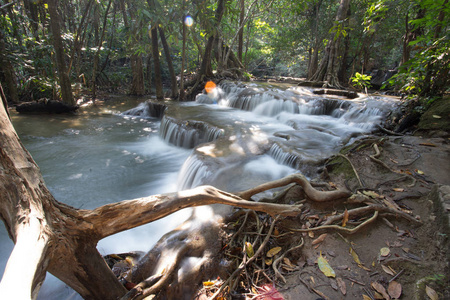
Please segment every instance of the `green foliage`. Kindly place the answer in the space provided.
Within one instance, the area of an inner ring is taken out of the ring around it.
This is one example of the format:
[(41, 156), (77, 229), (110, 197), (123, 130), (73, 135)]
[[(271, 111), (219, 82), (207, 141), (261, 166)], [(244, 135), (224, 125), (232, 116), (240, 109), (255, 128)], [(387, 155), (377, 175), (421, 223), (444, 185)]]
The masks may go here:
[(366, 89), (371, 87), (370, 81), (372, 77), (368, 75), (362, 74), (361, 74), (358, 72), (357, 71), (353, 77), (351, 77), (351, 81), (356, 88), (360, 90), (362, 89)]
[(399, 73), (388, 82), (402, 91), (410, 95), (419, 95), (428, 102), (432, 101), (436, 97), (441, 97), (448, 89), (450, 85), (450, 37), (448, 27), (450, 24), (450, 5), (448, 4), (444, 7), (444, 0), (435, 1), (423, 0), (418, 3), (422, 9), (426, 9), (427, 14), (420, 18), (415, 19), (409, 22), (417, 29), (420, 28), (420, 31), (424, 33), (408, 45), (416, 49), (414, 56), (399, 69)]

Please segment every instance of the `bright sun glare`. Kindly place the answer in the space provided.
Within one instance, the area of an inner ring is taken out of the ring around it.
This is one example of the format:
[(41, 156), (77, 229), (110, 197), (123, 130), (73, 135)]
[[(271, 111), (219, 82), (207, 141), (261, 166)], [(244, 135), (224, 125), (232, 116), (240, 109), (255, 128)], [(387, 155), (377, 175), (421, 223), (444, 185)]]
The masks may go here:
[(191, 16), (187, 16), (185, 19), (185, 21), (184, 21), (186, 26), (190, 27), (192, 26), (194, 22), (192, 17)]

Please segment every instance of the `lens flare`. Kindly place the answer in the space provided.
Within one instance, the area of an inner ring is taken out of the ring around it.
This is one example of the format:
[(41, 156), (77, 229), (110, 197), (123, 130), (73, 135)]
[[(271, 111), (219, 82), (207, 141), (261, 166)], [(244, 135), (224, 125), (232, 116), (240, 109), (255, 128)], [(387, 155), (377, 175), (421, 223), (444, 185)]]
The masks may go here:
[(215, 82), (209, 81), (205, 84), (205, 89), (208, 94), (212, 93), (216, 87), (216, 84), (214, 83)]
[(187, 16), (184, 21), (185, 25), (189, 27), (191, 27), (193, 25), (194, 21), (192, 17), (191, 16)]

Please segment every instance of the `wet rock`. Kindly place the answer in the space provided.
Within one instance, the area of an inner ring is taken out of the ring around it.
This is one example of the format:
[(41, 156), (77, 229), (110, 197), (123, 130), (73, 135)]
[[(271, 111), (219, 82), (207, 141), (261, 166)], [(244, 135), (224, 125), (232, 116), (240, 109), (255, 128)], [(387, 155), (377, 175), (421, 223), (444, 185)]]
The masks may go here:
[(60, 101), (52, 100), (41, 100), (36, 102), (28, 102), (21, 104), (16, 107), (16, 111), (20, 113), (49, 113), (53, 114), (70, 113), (74, 112), (80, 107), (68, 105)]

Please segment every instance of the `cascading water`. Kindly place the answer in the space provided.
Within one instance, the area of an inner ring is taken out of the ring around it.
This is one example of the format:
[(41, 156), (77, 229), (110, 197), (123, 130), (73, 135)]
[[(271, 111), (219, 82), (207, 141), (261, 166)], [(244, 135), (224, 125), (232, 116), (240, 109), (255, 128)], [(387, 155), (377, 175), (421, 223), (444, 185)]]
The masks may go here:
[[(363, 96), (354, 100), (348, 100), (314, 95), (311, 89), (296, 86), (224, 82), (211, 95), (201, 94), (194, 103), (145, 102), (121, 114), (103, 113), (82, 115), (75, 117), (55, 117), (50, 128), (47, 120), (31, 116), (23, 117), (12, 116), (22, 140), (40, 166), (47, 184), (57, 199), (76, 207), (91, 208), (110, 202), (185, 189), (207, 184), (232, 192), (241, 190), (300, 171), (313, 177), (318, 165), (354, 139), (371, 132), (397, 104), (393, 99), (379, 97)], [(184, 210), (176, 214), (133, 231), (113, 236), (99, 242), (99, 249), (103, 254), (140, 250), (148, 250), (157, 239), (189, 216), (189, 211)], [(75, 299), (73, 294), (52, 279), (52, 283), (45, 285), (38, 299)], [(1, 233), (0, 257), (8, 257), (13, 245), (2, 228)], [(5, 260), (0, 267), (4, 268)]]

